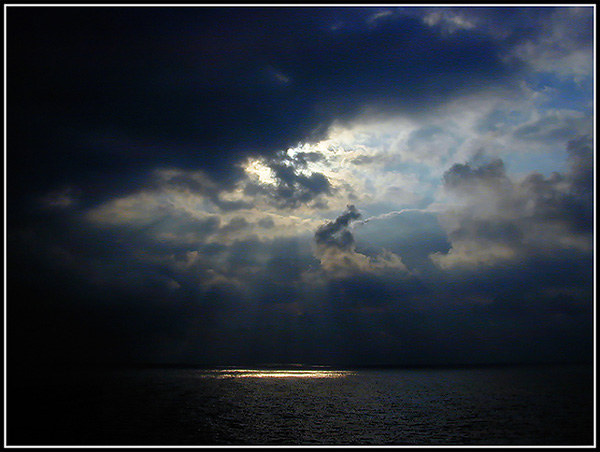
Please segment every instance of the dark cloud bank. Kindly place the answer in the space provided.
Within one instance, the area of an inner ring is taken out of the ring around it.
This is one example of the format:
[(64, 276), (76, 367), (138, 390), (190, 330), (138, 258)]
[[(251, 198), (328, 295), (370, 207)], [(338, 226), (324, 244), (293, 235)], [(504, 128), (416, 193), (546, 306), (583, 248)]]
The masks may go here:
[[(355, 9), (176, 8), (12, 8), (8, 10), (10, 48), (8, 54), (9, 118), (12, 174), (29, 173), (28, 184), (15, 176), (12, 200), (25, 193), (70, 184), (85, 186), (90, 202), (132, 186), (148, 169), (158, 165), (192, 165), (213, 171), (221, 178), (236, 177), (231, 165), (243, 154), (272, 154), (278, 150), (321, 136), (333, 120), (349, 119), (367, 107), (418, 112), (458, 93), (508, 79), (510, 72), (498, 59), (499, 44), (483, 35), (465, 39), (448, 39), (423, 24), (420, 17), (407, 16), (373, 26), (366, 21), (375, 10)], [(335, 33), (329, 27), (340, 19), (347, 25)], [(273, 73), (291, 80), (283, 85)]]
[[(108, 199), (152, 185), (148, 175), (154, 168), (175, 167), (204, 170), (216, 181), (213, 187), (182, 176), (168, 183), (207, 195), (225, 212), (244, 207), (221, 200), (220, 192), (244, 177), (235, 164), (248, 155), (267, 157), (278, 183), (270, 187), (246, 185), (247, 192), (266, 190), (279, 208), (292, 210), (332, 193), (328, 179), (318, 172), (307, 176), (293, 170), (303, 163), (278, 160), (276, 151), (321, 137), (333, 120), (347, 121), (366, 109), (387, 112), (402, 110), (412, 115), (479, 87), (510, 84), (523, 65), (500, 61), (501, 51), (536, 32), (522, 24), (504, 41), (483, 33), (442, 35), (411, 14), (376, 23), (367, 20), (376, 11), (363, 9), (298, 9), (10, 8), (8, 12), (8, 320), (8, 365), (134, 362), (178, 362), (208, 364), (247, 364), (269, 362), (301, 362), (339, 364), (434, 364), (484, 362), (591, 360), (592, 347), (592, 144), (588, 136), (569, 142), (570, 168), (566, 174), (531, 174), (519, 182), (509, 179), (501, 160), (455, 164), (444, 173), (444, 188), (471, 206), (442, 216), (440, 226), (412, 247), (409, 239), (384, 247), (352, 230), (352, 223), (361, 217), (360, 206), (352, 206), (315, 230), (314, 236), (263, 240), (247, 237), (228, 246), (203, 239), (210, 234), (251, 227), (244, 217), (223, 225), (218, 219), (190, 220), (182, 226), (200, 237), (194, 247), (151, 240), (158, 224), (92, 229), (80, 213)], [(408, 214), (416, 230), (430, 228), (431, 214)], [(471, 244), (484, 251), (472, 265)], [(341, 21), (346, 25), (335, 32), (330, 26)], [(273, 220), (263, 219), (262, 228), (273, 227)]]

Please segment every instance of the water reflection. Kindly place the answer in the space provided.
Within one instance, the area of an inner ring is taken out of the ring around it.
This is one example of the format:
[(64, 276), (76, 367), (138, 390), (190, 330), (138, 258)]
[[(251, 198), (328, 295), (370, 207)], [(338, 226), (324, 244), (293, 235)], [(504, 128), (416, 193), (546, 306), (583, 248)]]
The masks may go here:
[(263, 369), (221, 369), (209, 371), (204, 376), (219, 378), (305, 378), (342, 378), (353, 374), (353, 372), (336, 370), (323, 370), (303, 369), (285, 370)]

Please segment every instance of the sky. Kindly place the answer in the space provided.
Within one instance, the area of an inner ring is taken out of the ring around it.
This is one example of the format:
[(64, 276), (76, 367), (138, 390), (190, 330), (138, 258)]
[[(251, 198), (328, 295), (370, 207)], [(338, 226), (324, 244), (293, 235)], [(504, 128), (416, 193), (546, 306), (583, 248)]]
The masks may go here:
[(287, 363), (341, 365), (396, 365), (592, 361), (594, 330), (594, 8), (586, 7), (26, 7), (6, 7), (6, 264), (7, 359), (10, 367), (36, 363), (184, 363), (208, 365)]

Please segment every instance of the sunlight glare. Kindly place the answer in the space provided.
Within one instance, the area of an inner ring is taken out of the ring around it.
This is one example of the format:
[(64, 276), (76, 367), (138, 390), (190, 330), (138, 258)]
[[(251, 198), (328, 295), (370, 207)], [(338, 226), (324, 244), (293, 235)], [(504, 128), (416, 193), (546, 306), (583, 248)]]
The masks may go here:
[(263, 163), (260, 159), (249, 159), (245, 167), (244, 168), (245, 172), (256, 176), (261, 183), (275, 185), (276, 181), (271, 168)]
[(354, 374), (349, 371), (317, 370), (310, 370), (306, 369), (298, 370), (274, 370), (270, 369), (266, 370), (254, 369), (229, 369), (225, 370), (220, 370), (212, 371), (211, 374), (217, 378), (304, 378), (302, 379), (311, 378), (341, 378)]

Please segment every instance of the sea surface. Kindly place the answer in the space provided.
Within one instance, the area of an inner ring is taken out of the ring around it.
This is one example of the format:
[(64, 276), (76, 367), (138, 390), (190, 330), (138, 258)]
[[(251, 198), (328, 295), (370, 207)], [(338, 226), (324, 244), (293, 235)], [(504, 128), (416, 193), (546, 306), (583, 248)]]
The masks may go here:
[(593, 443), (593, 368), (584, 366), (508, 366), (475, 368), (372, 369), (289, 368), (233, 369), (148, 368), (94, 369), (29, 373), (8, 379), (7, 408), (7, 445), (374, 445), (588, 445)]

